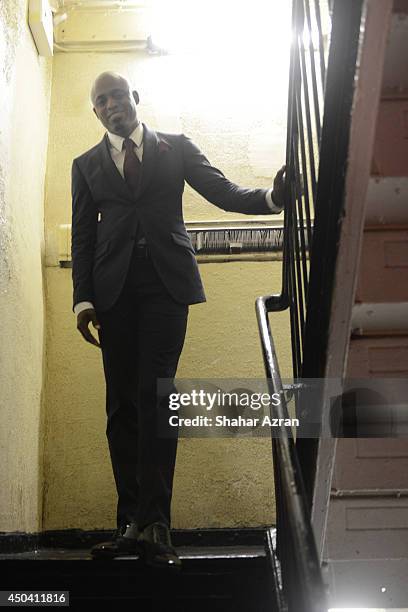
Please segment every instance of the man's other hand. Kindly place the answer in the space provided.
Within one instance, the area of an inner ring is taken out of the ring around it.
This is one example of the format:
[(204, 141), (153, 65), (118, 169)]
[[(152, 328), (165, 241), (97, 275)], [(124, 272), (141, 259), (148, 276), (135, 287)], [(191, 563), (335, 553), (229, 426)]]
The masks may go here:
[(275, 205), (283, 209), (284, 205), (285, 183), (285, 179), (284, 175), (286, 170), (285, 164), (277, 173), (274, 179), (272, 195), (272, 199)]
[(100, 343), (96, 339), (91, 333), (89, 329), (89, 323), (92, 322), (94, 328), (99, 330), (101, 327), (97, 319), (95, 310), (92, 308), (87, 308), (78, 313), (77, 318), (77, 328), (82, 335), (85, 340), (90, 343), (100, 348)]

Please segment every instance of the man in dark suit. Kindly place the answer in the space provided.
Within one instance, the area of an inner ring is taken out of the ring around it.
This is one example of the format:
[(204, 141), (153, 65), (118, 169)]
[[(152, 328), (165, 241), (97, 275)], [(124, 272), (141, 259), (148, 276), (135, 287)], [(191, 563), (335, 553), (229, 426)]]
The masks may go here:
[[(139, 122), (137, 115), (138, 96), (125, 78), (115, 73), (106, 72), (98, 76), (90, 93), (94, 112), (107, 131), (100, 143), (73, 161), (72, 172), (72, 248), (74, 303), (78, 329), (87, 341), (101, 348), (106, 384), (107, 436), (118, 497), (117, 512), (117, 530), (112, 540), (95, 546), (92, 551), (93, 557), (110, 557), (142, 551), (147, 563), (154, 566), (179, 567), (180, 562), (170, 540), (170, 508), (178, 433), (168, 423), (168, 395), (157, 392), (157, 379), (167, 379), (171, 387), (184, 342), (189, 304), (206, 301), (192, 245), (185, 228), (182, 212), (182, 195), (185, 181), (209, 201), (225, 210), (255, 215), (282, 211), (284, 167), (276, 176), (273, 190), (242, 188), (230, 182), (218, 169), (214, 168), (196, 146), (185, 136), (155, 132)], [(91, 322), (98, 331), (99, 343), (88, 328)]]

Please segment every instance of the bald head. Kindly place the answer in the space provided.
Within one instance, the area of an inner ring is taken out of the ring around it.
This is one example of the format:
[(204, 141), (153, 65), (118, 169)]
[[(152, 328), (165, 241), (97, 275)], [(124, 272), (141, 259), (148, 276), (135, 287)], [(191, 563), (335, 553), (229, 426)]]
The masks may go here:
[(131, 91), (131, 87), (129, 81), (123, 76), (118, 73), (109, 71), (102, 73), (96, 78), (91, 90), (91, 98), (94, 112), (106, 129), (112, 133), (125, 137), (129, 136), (138, 124), (137, 111), (136, 106), (139, 101), (139, 97), (136, 91)]
[(131, 87), (129, 82), (126, 77), (116, 72), (110, 71), (105, 71), (97, 76), (92, 86), (91, 93), (91, 99), (93, 106), (95, 103), (95, 95), (97, 91), (107, 83), (116, 83), (118, 86), (131, 91)]

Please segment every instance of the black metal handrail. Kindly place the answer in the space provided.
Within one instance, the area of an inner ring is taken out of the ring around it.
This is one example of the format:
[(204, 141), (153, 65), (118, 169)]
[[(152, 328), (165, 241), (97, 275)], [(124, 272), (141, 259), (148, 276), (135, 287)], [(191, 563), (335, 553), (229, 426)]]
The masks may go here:
[[(345, 98), (344, 112), (349, 114), (342, 124), (344, 139), (341, 144), (343, 153), (350, 120), (350, 102), (357, 59), (356, 54), (361, 15), (362, 0), (336, 0), (328, 3), (321, 0), (293, 0), (292, 26), (293, 32), (290, 67), (288, 106), (284, 235), (282, 287), (280, 294), (258, 298), (256, 308), (267, 380), (270, 393), (280, 393), (281, 405), (271, 408), (273, 417), (287, 419), (288, 413), (267, 313), (290, 309), (293, 374), (295, 379), (305, 376), (304, 358), (309, 355), (316, 336), (326, 337), (329, 322), (325, 314), (323, 327), (317, 319), (309, 316), (310, 305), (314, 306), (314, 316), (321, 291), (329, 285), (326, 273), (318, 280), (326, 258), (331, 261), (337, 255), (336, 230), (341, 213), (340, 206), (324, 200), (328, 183), (342, 195), (344, 184), (344, 157), (330, 160), (331, 151), (341, 137), (339, 130), (330, 132), (330, 125), (337, 122), (328, 104), (326, 88), (330, 87), (329, 97)], [(324, 586), (310, 518), (310, 496), (312, 480), (305, 477), (304, 453), (299, 456), (299, 451), (306, 440), (300, 440), (295, 444), (290, 430), (283, 425), (272, 440), (277, 514), (277, 554), (280, 564), (284, 595), (289, 611), (321, 612), (327, 609)], [(330, 25), (328, 8), (333, 9), (333, 30), (324, 32), (321, 8), (326, 11), (325, 20)], [(333, 59), (333, 53), (348, 44), (351, 53)], [(322, 377), (321, 371), (308, 366), (306, 377)], [(318, 215), (330, 217), (330, 224), (319, 223)], [(338, 86), (336, 80), (336, 72), (345, 76)], [(319, 153), (325, 153), (324, 165), (320, 163)], [(322, 356), (321, 352), (314, 359), (314, 365)], [(326, 64), (330, 40), (330, 59)], [(313, 288), (308, 282), (312, 274)], [(339, 22), (334, 29), (335, 19)], [(308, 263), (309, 255), (313, 266)], [(334, 46), (335, 35), (338, 40)]]
[[(275, 488), (277, 492), (278, 540), (277, 554), (282, 572), (283, 590), (288, 611), (327, 612), (325, 589), (320, 570), (320, 566), (308, 510), (301, 472), (293, 439), (286, 428), (281, 426), (278, 438), (273, 438), (273, 452), (275, 479)], [(279, 419), (283, 423), (289, 417), (268, 317), (268, 310), (277, 296), (259, 297), (256, 303), (256, 309), (262, 345), (265, 368), (268, 373), (267, 379), (269, 394), (279, 393), (281, 400), (276, 407), (271, 405), (271, 417)]]

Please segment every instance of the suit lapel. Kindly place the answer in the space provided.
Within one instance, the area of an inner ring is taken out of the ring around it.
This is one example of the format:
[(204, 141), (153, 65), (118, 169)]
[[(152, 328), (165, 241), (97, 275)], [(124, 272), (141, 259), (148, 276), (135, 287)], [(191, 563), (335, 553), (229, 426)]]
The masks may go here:
[(155, 167), (158, 150), (158, 138), (155, 132), (148, 129), (144, 123), (143, 125), (143, 150), (142, 171), (137, 198), (141, 197), (151, 181)]
[(108, 137), (106, 133), (102, 141), (101, 141), (99, 150), (103, 169), (107, 176), (112, 187), (112, 190), (120, 194), (124, 198), (134, 203), (135, 197), (122, 177), (111, 157)]

